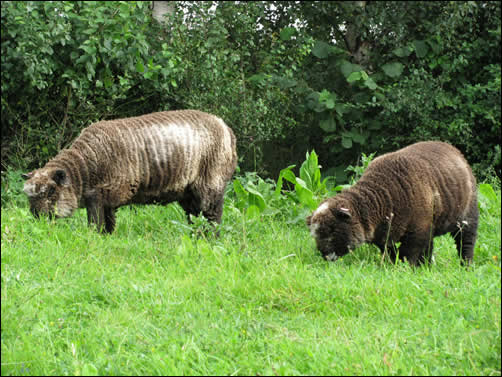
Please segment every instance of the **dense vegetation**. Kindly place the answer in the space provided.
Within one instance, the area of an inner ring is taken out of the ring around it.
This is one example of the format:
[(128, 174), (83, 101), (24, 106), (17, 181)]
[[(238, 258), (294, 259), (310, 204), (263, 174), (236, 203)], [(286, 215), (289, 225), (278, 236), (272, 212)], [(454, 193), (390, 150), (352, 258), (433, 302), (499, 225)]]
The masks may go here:
[(149, 2), (8, 2), (2, 2), (2, 170), (35, 168), (43, 165), (92, 121), (136, 115), (161, 110), (195, 108), (218, 114), (234, 129), (238, 139), (241, 169), (276, 178), (281, 167), (301, 161), (306, 151), (314, 148), (319, 154), (325, 173), (345, 182), (345, 167), (356, 162), (361, 153), (386, 152), (418, 140), (439, 139), (453, 143), (465, 153), (480, 179), (500, 173), (500, 2), (246, 2), (175, 2), (174, 11), (163, 25), (152, 19)]

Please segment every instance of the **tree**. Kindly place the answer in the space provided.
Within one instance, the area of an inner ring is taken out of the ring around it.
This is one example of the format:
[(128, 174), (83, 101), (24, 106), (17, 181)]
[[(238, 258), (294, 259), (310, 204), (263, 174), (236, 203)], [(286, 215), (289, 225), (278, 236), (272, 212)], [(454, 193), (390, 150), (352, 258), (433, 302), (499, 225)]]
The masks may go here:
[(338, 2), (152, 2), (154, 14), (169, 14), (170, 24), (155, 21), (145, 2), (28, 2), (2, 2), (2, 167), (13, 165), (24, 169), (38, 167), (71, 141), (83, 127), (96, 120), (129, 116), (164, 110), (194, 108), (220, 115), (233, 128), (237, 136), (241, 168), (276, 177), (283, 167), (303, 160), (306, 151), (316, 149), (324, 174), (336, 174), (339, 181), (344, 179), (344, 167), (357, 161), (361, 153), (386, 152), (423, 139), (439, 139), (452, 142), (465, 153), (480, 177), (500, 169), (500, 2), (370, 2), (360, 1)]

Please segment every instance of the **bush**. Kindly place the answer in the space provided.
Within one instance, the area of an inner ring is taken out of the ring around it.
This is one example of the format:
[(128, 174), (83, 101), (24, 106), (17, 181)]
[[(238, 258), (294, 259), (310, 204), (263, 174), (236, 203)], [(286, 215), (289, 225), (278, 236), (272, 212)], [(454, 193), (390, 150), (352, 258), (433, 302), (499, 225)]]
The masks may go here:
[(138, 115), (155, 111), (194, 108), (221, 116), (237, 136), (239, 163), (244, 171), (253, 170), (263, 176), (276, 177), (282, 167), (301, 162), (306, 151), (316, 149), (326, 172), (336, 177), (338, 183), (346, 181), (345, 166), (355, 163), (362, 153), (391, 151), (420, 140), (444, 140), (456, 145), (466, 156), (480, 180), (500, 172), (500, 2), (409, 2), (397, 5), (392, 2), (299, 3), (283, 2), (249, 2), (244, 13), (237, 2), (175, 2), (175, 12), (162, 25), (153, 21), (147, 3), (138, 1), (124, 2), (2, 2), (2, 115), (2, 168), (32, 169), (42, 165), (75, 138), (82, 128), (94, 121)]

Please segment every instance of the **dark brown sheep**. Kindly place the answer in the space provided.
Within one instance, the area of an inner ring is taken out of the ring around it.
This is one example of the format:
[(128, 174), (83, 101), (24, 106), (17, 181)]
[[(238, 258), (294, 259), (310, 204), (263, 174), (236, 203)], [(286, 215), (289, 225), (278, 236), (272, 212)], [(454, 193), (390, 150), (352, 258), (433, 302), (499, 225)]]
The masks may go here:
[(383, 253), (386, 249), (393, 261), (398, 254), (400, 259), (406, 258), (410, 264), (415, 265), (431, 262), (433, 247), (433, 237), (449, 233), (453, 236), (460, 256), (467, 264), (472, 261), (477, 232), (478, 214), (476, 182), (469, 165), (457, 149), (445, 142), (420, 142), (397, 151), (383, 155), (372, 161), (363, 175), (355, 185), (324, 201), (320, 205), (307, 219), (307, 223), (319, 249), (325, 259), (333, 261), (365, 242), (376, 244)]
[(154, 203), (166, 204), (173, 201), (178, 201), (188, 215), (201, 213), (210, 221), (221, 222), (224, 189), (234, 172), (237, 163), (236, 142), (233, 132), (221, 119), (213, 115), (193, 110), (160, 112), (131, 118), (97, 122), (84, 129), (68, 149), (63, 150), (42, 168), (24, 175), (27, 180), (23, 188), (29, 198), (31, 211), (37, 218), (40, 213), (62, 217), (70, 216), (76, 208), (87, 208), (88, 222), (96, 224), (101, 231), (112, 232), (115, 225), (115, 212), (118, 207), (133, 203), (145, 204)]

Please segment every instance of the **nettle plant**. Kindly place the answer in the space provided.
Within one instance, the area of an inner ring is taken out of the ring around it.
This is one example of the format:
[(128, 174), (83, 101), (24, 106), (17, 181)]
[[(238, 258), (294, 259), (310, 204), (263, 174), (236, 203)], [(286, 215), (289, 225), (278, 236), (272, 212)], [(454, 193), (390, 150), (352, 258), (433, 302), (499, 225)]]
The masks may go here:
[(303, 222), (305, 218), (311, 211), (315, 210), (323, 199), (341, 190), (344, 186), (334, 186), (334, 177), (321, 178), (321, 167), (318, 162), (318, 155), (313, 151), (306, 153), (306, 158), (300, 168), (298, 177), (293, 171), (296, 165), (291, 165), (280, 171), (277, 183), (270, 179), (264, 180), (255, 173), (248, 173), (243, 177), (239, 177), (233, 181), (233, 189), (236, 198), (234, 205), (250, 219), (262, 216), (270, 216), (281, 215), (288, 218), (290, 223), (296, 223)]
[[(368, 156), (364, 153), (362, 153), (359, 162), (356, 166), (350, 165), (345, 169), (348, 172), (352, 172), (353, 174), (350, 185), (345, 185), (348, 186), (353, 185), (361, 177), (368, 166), (374, 158), (376, 153), (372, 153)], [(346, 186), (340, 186), (343, 188)]]
[(322, 199), (328, 194), (327, 183), (328, 179), (335, 179), (331, 176), (321, 181), (321, 167), (318, 163), (318, 157), (315, 151), (306, 153), (306, 159), (302, 164), (300, 168), (300, 174), (297, 178), (292, 170), (297, 165), (291, 165), (286, 168), (281, 170), (275, 191), (276, 195), (280, 195), (283, 188), (284, 179), (295, 186), (293, 191), (284, 191), (285, 194), (296, 203), (311, 210), (316, 209)]
[(248, 219), (258, 218), (263, 215), (268, 216), (278, 215), (282, 208), (286, 207), (286, 198), (284, 197), (275, 195), (274, 187), (276, 186), (274, 181), (270, 179), (264, 179), (258, 176), (257, 172), (248, 172), (243, 176), (237, 177), (233, 183), (233, 190), (235, 197), (234, 206), (241, 212), (245, 214)]

